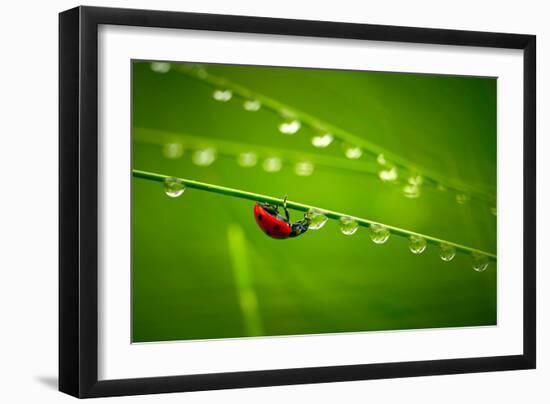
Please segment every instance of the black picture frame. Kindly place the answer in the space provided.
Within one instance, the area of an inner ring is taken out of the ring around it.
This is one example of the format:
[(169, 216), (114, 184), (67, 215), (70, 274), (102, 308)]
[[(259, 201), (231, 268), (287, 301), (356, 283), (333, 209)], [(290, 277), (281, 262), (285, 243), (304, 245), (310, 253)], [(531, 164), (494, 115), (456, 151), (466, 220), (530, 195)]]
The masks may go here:
[[(79, 398), (298, 384), (494, 371), (536, 368), (536, 230), (535, 226), (536, 142), (535, 134), (536, 108), (536, 36), (529, 35), (480, 32), (299, 20), (175, 12), (87, 7), (78, 7), (59, 14), (59, 279), (59, 390)], [(98, 381), (98, 372), (98, 76), (98, 28), (101, 24), (316, 37), (387, 41), (396, 42), (520, 49), (524, 51), (524, 133), (524, 171), (523, 354), (519, 355), (458, 359), (271, 370)]]

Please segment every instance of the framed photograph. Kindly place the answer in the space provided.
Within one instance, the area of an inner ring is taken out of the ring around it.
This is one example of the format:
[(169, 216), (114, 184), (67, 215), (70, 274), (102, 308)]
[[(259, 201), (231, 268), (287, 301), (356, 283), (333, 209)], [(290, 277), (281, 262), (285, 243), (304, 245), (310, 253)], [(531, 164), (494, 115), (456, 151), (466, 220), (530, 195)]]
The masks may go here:
[(60, 13), (60, 331), (59, 390), (79, 398), (478, 372), (535, 368), (535, 36), (527, 35), (172, 12), (80, 7)]

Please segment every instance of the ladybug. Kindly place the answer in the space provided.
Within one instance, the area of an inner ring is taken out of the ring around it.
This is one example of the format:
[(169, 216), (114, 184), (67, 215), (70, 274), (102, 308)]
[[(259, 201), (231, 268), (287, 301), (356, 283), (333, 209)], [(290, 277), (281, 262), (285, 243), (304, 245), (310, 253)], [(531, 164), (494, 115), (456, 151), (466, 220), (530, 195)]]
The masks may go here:
[(304, 219), (298, 221), (293, 224), (290, 220), (289, 213), (286, 206), (287, 200), (287, 196), (285, 196), (283, 206), (286, 218), (279, 213), (277, 206), (266, 203), (261, 203), (257, 202), (254, 207), (254, 216), (259, 227), (270, 237), (277, 239), (283, 239), (296, 237), (306, 232), (309, 226), (310, 220), (308, 216), (304, 214)]

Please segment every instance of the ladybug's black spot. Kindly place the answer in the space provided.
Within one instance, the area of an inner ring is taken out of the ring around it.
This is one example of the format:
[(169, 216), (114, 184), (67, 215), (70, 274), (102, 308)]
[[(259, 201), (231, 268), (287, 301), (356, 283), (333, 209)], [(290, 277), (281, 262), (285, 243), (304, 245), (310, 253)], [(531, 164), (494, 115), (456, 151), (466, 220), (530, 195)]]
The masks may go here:
[(258, 216), (258, 220), (261, 221), (262, 221), (263, 216), (261, 215), (263, 214), (259, 214)]
[(274, 226), (274, 230), (278, 231), (279, 229), (280, 231), (280, 224), (279, 226), (278, 224)]

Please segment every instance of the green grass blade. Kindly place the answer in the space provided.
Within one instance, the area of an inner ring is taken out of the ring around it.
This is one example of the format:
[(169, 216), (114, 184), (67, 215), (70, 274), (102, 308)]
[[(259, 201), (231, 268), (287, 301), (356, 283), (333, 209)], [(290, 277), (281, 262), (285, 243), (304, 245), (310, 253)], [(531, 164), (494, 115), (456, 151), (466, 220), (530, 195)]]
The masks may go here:
[(227, 237), (228, 235), (228, 246), (240, 305), (247, 336), (257, 336), (264, 335), (261, 318), (258, 307), (258, 303), (252, 276), (253, 276), (248, 259), (248, 251), (247, 242), (243, 231), (241, 227), (232, 223), (228, 228)]
[[(424, 238), (428, 243), (436, 245), (447, 244), (454, 246), (456, 250), (468, 253), (475, 253), (482, 254), (493, 260), (496, 260), (496, 254), (491, 253), (427, 235), (418, 233), (397, 227), (388, 225), (370, 220), (314, 206), (288, 200), (287, 207), (294, 210), (306, 212), (312, 209), (319, 209), (330, 219), (338, 220), (344, 217), (352, 217), (360, 226), (369, 228), (372, 225), (381, 225), (387, 228), (391, 233), (399, 236), (408, 237), (415, 235)], [(178, 178), (184, 183), (186, 187), (219, 194), (260, 202), (264, 202), (283, 207), (284, 199), (255, 193), (246, 191), (183, 178)], [(164, 183), (165, 179), (172, 177), (170, 176), (133, 169), (133, 177)]]

